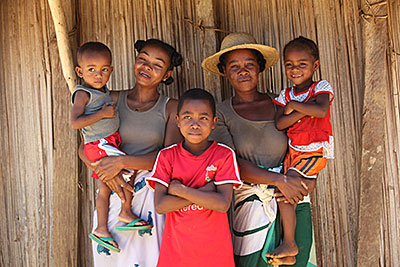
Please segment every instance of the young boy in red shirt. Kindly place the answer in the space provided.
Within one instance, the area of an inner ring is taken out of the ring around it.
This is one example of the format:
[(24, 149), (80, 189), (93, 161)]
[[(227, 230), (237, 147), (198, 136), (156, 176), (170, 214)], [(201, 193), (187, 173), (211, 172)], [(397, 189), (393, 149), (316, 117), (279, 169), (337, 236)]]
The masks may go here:
[(167, 214), (158, 263), (158, 267), (169, 266), (193, 266), (234, 266), (232, 242), (226, 212), (230, 206), (234, 186), (239, 187), (242, 183), (239, 176), (239, 171), (234, 151), (228, 147), (207, 139), (218, 120), (215, 114), (215, 103), (212, 95), (202, 89), (191, 89), (184, 93), (178, 102), (178, 111), (176, 117), (177, 124), (184, 138), (183, 142), (177, 145), (173, 145), (160, 151), (156, 160), (151, 177), (146, 179), (150, 188), (155, 189), (155, 207), (158, 213)]

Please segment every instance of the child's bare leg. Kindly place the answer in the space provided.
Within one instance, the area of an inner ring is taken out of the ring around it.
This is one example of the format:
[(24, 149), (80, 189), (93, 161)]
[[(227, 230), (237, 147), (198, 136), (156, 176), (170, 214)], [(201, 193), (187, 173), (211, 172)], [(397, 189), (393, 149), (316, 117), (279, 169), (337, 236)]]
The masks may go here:
[[(111, 191), (106, 184), (99, 180), (99, 192), (96, 201), (97, 217), (98, 223), (97, 227), (93, 232), (96, 236), (101, 237), (112, 237), (111, 233), (108, 230), (108, 226), (107, 228), (108, 222), (109, 203), (109, 199), (111, 192)], [(119, 247), (117, 243), (113, 241), (106, 241), (113, 245), (117, 247)]]
[[(278, 202), (279, 208), (283, 229), (283, 233), (284, 237), (282, 243), (275, 249), (272, 252), (266, 253), (266, 256), (273, 258), (283, 258), (298, 255), (298, 248), (295, 241), (296, 216), (295, 210), (297, 204), (293, 205), (288, 203)], [(288, 171), (288, 175), (302, 177), (294, 171)]]
[[(124, 188), (123, 190), (125, 195), (125, 201), (123, 204), (122, 202), (121, 211), (118, 217), (119, 221), (126, 223), (129, 223), (139, 217), (134, 214), (133, 213), (131, 208), (132, 196), (132, 192), (129, 191)], [(136, 225), (144, 225), (149, 224), (144, 221), (140, 221), (135, 224)], [(130, 182), (128, 182), (128, 183), (133, 186), (133, 180), (132, 178)]]

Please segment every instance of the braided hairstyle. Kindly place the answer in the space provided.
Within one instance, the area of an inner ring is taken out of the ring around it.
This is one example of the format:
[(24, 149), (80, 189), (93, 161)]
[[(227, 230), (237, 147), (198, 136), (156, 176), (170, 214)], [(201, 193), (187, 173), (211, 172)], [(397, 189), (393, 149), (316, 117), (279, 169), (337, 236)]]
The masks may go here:
[[(177, 52), (175, 48), (168, 44), (158, 39), (156, 39), (152, 38), (145, 41), (143, 40), (137, 40), (134, 46), (137, 52), (140, 53), (141, 50), (146, 46), (150, 45), (154, 45), (162, 49), (166, 52), (170, 59), (170, 65), (167, 70), (172, 70), (173, 68), (178, 66), (182, 64), (183, 59), (181, 55)], [(173, 78), (171, 76), (166, 80), (161, 82), (167, 85), (171, 84), (173, 82)]]

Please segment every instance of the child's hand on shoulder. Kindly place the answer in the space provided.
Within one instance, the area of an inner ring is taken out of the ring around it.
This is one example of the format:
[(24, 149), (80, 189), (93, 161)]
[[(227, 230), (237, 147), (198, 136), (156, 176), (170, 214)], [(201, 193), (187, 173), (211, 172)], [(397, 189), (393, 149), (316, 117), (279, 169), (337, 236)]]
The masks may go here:
[(116, 114), (116, 108), (114, 104), (106, 103), (105, 103), (100, 111), (102, 114), (104, 119), (105, 118), (114, 118)]
[(175, 179), (173, 179), (170, 183), (168, 189), (168, 194), (178, 196), (180, 191), (184, 186), (183, 185), (179, 180)]

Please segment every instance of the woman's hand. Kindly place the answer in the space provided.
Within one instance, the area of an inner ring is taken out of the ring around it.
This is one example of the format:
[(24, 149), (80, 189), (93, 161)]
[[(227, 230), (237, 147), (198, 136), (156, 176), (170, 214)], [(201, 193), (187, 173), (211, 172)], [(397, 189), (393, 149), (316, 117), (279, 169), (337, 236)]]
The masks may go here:
[[(302, 200), (308, 193), (308, 187), (300, 177), (288, 175), (284, 175), (282, 179), (278, 182), (276, 186), (277, 186), (282, 195), (276, 193), (275, 196), (276, 197), (278, 202), (285, 201), (285, 200), (292, 205), (297, 203)], [(283, 195), (285, 199), (282, 198), (282, 196)]]
[(105, 184), (109, 187), (111, 191), (115, 192), (119, 197), (120, 198), (122, 203), (126, 202), (125, 201), (125, 195), (123, 189), (124, 188), (128, 190), (129, 191), (133, 192), (133, 190), (132, 186), (125, 181), (119, 174), (112, 179), (105, 182)]
[(111, 157), (106, 157), (102, 158), (95, 162), (91, 164), (99, 178), (102, 182), (106, 183), (118, 175), (123, 168), (124, 167), (120, 166), (119, 161), (120, 156), (109, 156)]

